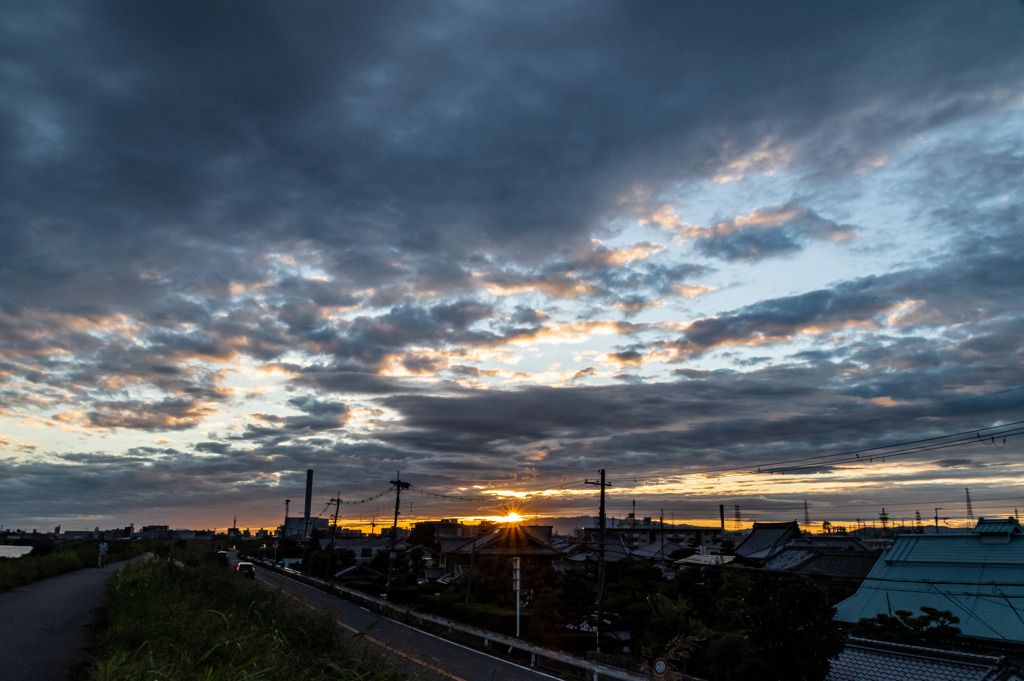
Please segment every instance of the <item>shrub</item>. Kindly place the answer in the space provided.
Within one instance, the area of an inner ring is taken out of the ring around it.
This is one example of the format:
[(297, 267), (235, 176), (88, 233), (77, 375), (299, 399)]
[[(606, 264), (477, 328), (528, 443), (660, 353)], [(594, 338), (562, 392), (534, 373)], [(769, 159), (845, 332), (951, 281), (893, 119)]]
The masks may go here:
[(225, 679), (276, 679), (302, 681), (333, 679), (358, 679), (362, 681), (398, 681), (405, 676), (378, 655), (342, 642), (334, 616), (327, 612), (309, 612), (290, 603), (277, 593), (256, 588), (247, 580), (238, 579), (229, 569), (208, 561), (205, 546), (191, 546), (186, 549), (176, 547), (167, 558), (156, 557), (126, 568), (111, 580), (111, 594), (98, 644), (98, 654), (89, 675), (95, 681), (114, 681), (155, 678), (220, 680)]

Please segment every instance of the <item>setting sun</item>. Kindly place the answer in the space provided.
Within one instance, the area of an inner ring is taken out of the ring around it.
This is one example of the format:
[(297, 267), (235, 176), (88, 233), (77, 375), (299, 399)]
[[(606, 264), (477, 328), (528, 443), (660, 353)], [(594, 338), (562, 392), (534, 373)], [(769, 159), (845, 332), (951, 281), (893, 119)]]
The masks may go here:
[(517, 513), (513, 512), (508, 512), (505, 516), (499, 517), (499, 522), (507, 522), (516, 523), (521, 522), (525, 519)]

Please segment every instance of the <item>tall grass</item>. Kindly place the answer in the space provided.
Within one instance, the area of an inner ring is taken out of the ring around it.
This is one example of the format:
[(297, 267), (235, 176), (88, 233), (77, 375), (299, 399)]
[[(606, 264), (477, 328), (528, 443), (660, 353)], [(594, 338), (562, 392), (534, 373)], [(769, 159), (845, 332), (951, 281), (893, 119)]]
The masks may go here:
[(149, 679), (262, 680), (316, 681), (330, 679), (353, 681), (400, 681), (406, 677), (385, 659), (342, 641), (339, 629), (330, 613), (313, 613), (288, 602), (278, 594), (257, 587), (211, 559), (207, 547), (190, 545), (130, 566), (111, 579), (111, 593), (95, 661), (87, 676), (94, 681), (121, 681)]
[[(54, 545), (42, 545), (33, 549), (32, 553), (16, 558), (0, 558), (0, 591), (12, 589), (32, 582), (88, 567), (96, 567), (98, 554), (98, 542), (85, 540), (61, 543)], [(140, 554), (150, 546), (135, 542), (109, 542), (110, 552), (106, 559), (108, 563), (116, 562)]]

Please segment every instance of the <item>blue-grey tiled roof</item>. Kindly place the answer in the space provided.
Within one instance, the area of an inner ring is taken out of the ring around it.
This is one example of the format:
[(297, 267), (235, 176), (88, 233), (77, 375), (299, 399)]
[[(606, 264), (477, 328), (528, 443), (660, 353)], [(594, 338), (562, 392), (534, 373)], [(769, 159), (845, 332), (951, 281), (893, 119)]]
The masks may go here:
[(933, 650), (919, 647), (877, 642), (851, 638), (840, 657), (833, 661), (826, 681), (992, 681), (999, 674), (1001, 667), (1000, 658)]
[(1006, 519), (990, 519), (980, 518), (976, 526), (971, 531), (972, 534), (1005, 534), (1009, 533), (1020, 534), (1024, 534), (1024, 530), (1014, 517), (1010, 517)]

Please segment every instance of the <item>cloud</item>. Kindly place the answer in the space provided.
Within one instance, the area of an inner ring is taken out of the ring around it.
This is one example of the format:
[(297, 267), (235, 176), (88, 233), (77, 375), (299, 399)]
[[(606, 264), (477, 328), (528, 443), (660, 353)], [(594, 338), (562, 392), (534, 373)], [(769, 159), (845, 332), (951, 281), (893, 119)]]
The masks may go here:
[[(682, 471), (755, 459), (755, 443), (1021, 382), (1020, 302), (1024, 268), (1013, 246), (1020, 224), (1021, 147), (1014, 135), (1024, 61), (1019, 4), (859, 7), (747, 7), (740, 17), (714, 6), (525, 3), (468, 4), (455, 16), (432, 5), (273, 7), (62, 4), (56, 12), (27, 4), (10, 10), (0, 41), (10, 47), (0, 79), (0, 196), (0, 415), (6, 440), (23, 447), (15, 463), (0, 461), (0, 495), (28, 517), (48, 517), (56, 507), (79, 514), (174, 514), (204, 504), (225, 516), (245, 504), (288, 495), (308, 465), (352, 487), (406, 470), (448, 488), (537, 480), (614, 464)], [(803, 283), (810, 246), (861, 237), (859, 271)], [(988, 423), (1013, 411), (1014, 404), (993, 399), (936, 418)], [(793, 257), (794, 283), (758, 280), (750, 263)], [(871, 432), (836, 430), (848, 442), (905, 431), (882, 424)], [(178, 449), (138, 447), (161, 431), (174, 431)], [(661, 245), (651, 229), (637, 227), (637, 216), (679, 239)], [(931, 433), (941, 426), (921, 417), (904, 432)], [(820, 438), (798, 446), (809, 451), (834, 441)]]
[(824, 218), (805, 206), (795, 203), (755, 210), (751, 213), (705, 227), (684, 225), (665, 219), (664, 209), (655, 215), (664, 227), (677, 230), (676, 240), (682, 243), (692, 243), (697, 251), (703, 255), (728, 261), (754, 262), (768, 258), (791, 255), (804, 249), (809, 241), (823, 241), (840, 242), (859, 238), (852, 225), (842, 225)]

